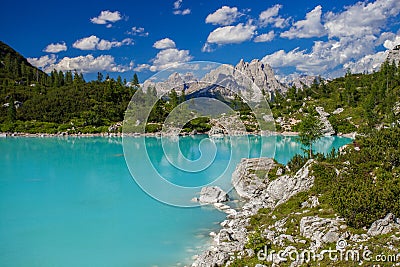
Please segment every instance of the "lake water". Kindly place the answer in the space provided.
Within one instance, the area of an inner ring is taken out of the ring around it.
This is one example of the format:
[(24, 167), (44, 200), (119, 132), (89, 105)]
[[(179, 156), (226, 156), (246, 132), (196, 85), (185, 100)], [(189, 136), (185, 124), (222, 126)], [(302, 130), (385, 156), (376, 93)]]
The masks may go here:
[[(190, 262), (193, 255), (200, 252), (209, 240), (208, 233), (217, 230), (225, 215), (210, 207), (177, 207), (195, 205), (190, 200), (201, 186), (217, 181), (223, 186), (229, 186), (230, 175), (241, 156), (274, 156), (278, 162), (285, 163), (295, 154), (301, 152), (301, 148), (294, 137), (239, 138), (233, 141), (226, 138), (208, 142), (203, 135), (163, 141), (156, 138), (101, 138), (0, 138), (0, 266), (7, 267), (33, 266), (44, 267), (97, 266), (181, 266)], [(316, 151), (327, 152), (350, 142), (347, 138), (325, 137), (315, 145)], [(154, 180), (154, 172), (168, 183), (175, 186), (177, 191), (167, 191)], [(177, 146), (183, 154), (176, 153)]]

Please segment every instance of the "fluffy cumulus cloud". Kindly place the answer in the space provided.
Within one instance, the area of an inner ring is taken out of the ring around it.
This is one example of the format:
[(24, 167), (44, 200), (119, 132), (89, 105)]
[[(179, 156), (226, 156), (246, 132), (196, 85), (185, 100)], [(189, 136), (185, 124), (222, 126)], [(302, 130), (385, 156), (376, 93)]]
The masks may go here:
[(154, 48), (158, 49), (162, 49), (175, 48), (176, 46), (175, 42), (172, 40), (168, 38), (164, 38), (164, 39), (159, 40), (154, 43), (153, 46)]
[(175, 48), (169, 48), (159, 51), (155, 58), (152, 60), (152, 64), (153, 65), (148, 68), (152, 71), (157, 71), (176, 66), (180, 63), (184, 63), (189, 61), (193, 58), (190, 54), (189, 50), (179, 50)]
[(52, 43), (46, 46), (46, 48), (42, 51), (49, 53), (57, 53), (68, 50), (67, 49), (67, 46), (65, 42), (61, 42), (63, 43)]
[(114, 47), (120, 47), (124, 45), (131, 45), (133, 44), (133, 40), (129, 38), (127, 38), (121, 41), (110, 41), (102, 39), (94, 35), (87, 37), (77, 40), (73, 45), (74, 48), (82, 50), (109, 50)]
[(183, 0), (178, 0), (174, 2), (173, 7), (173, 14), (178, 15), (187, 15), (191, 13), (191, 11), (189, 8), (183, 9), (182, 8), (181, 9), (182, 5)]
[(272, 25), (277, 28), (285, 28), (288, 23), (288, 19), (285, 19), (280, 16), (278, 16), (279, 11), (282, 7), (282, 5), (278, 4), (275, 5), (260, 13), (259, 18), (259, 22), (260, 26), (263, 26)]
[(224, 6), (212, 13), (207, 16), (205, 21), (206, 23), (210, 23), (214, 25), (223, 25), (223, 26), (232, 24), (233, 23), (237, 20), (237, 18), (241, 16), (242, 14), (238, 11), (237, 7), (232, 7)]
[(356, 40), (349, 38), (344, 38), (339, 41), (335, 40), (331, 40), (326, 42), (320, 41), (314, 42), (311, 52), (297, 48), (288, 52), (281, 50), (266, 56), (261, 60), (276, 68), (285, 67), (295, 67), (297, 71), (304, 72), (310, 74), (327, 74), (328, 71), (336, 70), (345, 64), (352, 61), (356, 61), (365, 55), (372, 54), (374, 50), (374, 44), (375, 38), (371, 36)]
[(272, 31), (268, 32), (269, 33), (258, 35), (255, 39), (254, 37), (254, 42), (268, 42), (272, 41), (275, 37), (275, 35), (274, 31)]
[[(397, 34), (387, 31), (392, 20), (400, 14), (400, 1), (396, 0), (377, 0), (372, 2), (359, 2), (353, 5), (345, 7), (343, 11), (335, 13), (329, 11), (323, 15), (321, 6), (317, 6), (313, 10), (306, 14), (306, 19), (295, 22), (289, 30), (281, 33), (281, 37), (292, 39), (299, 38), (320, 37), (325, 36), (328, 38), (324, 40), (315, 41), (311, 49), (303, 49), (299, 48), (289, 51), (280, 50), (263, 58), (263, 61), (270, 64), (275, 68), (288, 67), (293, 67), (298, 71), (304, 73), (329, 76), (342, 75), (348, 68), (353, 72), (370, 72), (376, 70), (386, 58), (386, 52), (382, 51), (382, 46), (387, 49), (391, 49), (398, 44), (400, 44), (400, 35), (398, 31)], [(276, 14), (276, 11), (271, 10), (270, 14)]]
[(108, 10), (104, 10), (106, 11), (101, 11), (100, 15), (96, 17), (90, 19), (91, 22), (95, 24), (101, 24), (114, 23), (122, 19), (122, 17), (119, 11), (116, 11), (112, 12)]
[(400, 36), (398, 35), (396, 36), (394, 36), (391, 38), (386, 39), (383, 43), (383, 46), (387, 49), (393, 49), (395, 46), (400, 45)]
[(51, 65), (55, 63), (57, 59), (55, 55), (46, 55), (39, 58), (27, 58), (28, 62), (34, 66), (42, 69)]
[(216, 29), (210, 33), (207, 39), (207, 44), (217, 44), (219, 45), (235, 43), (241, 43), (245, 41), (249, 40), (255, 35), (256, 26), (250, 25), (245, 25), (242, 23), (237, 24), (239, 25), (234, 26), (230, 26), (220, 27)]
[(151, 66), (148, 64), (140, 64), (138, 65), (134, 68), (133, 69), (134, 71), (139, 72), (150, 69)]
[(148, 31), (147, 33), (143, 27), (139, 27), (133, 26), (131, 30), (126, 33), (128, 34), (132, 34), (130, 35), (138, 36), (147, 37), (149, 35)]
[(28, 59), (31, 64), (40, 68), (44, 71), (48, 73), (55, 69), (63, 71), (72, 71), (76, 70), (83, 73), (91, 73), (100, 71), (119, 72), (124, 72), (132, 69), (133, 65), (132, 61), (128, 66), (118, 65), (115, 61), (114, 57), (110, 55), (102, 55), (95, 57), (90, 54), (85, 56), (71, 57), (65, 57), (58, 61), (54, 55), (50, 56), (44, 56), (40, 58), (30, 58)]
[(352, 6), (346, 7), (345, 12), (338, 13), (328, 12), (326, 16), (326, 21), (324, 25), (327, 30), (330, 37), (337, 37), (350, 36), (361, 37), (365, 35), (377, 34), (386, 26), (388, 18), (393, 17), (398, 15), (400, 11), (400, 1), (396, 0), (377, 0), (374, 2), (369, 3), (365, 2), (359, 2)]
[(303, 38), (320, 37), (325, 35), (326, 33), (325, 29), (321, 22), (322, 8), (320, 5), (314, 8), (313, 10), (306, 14), (306, 19), (295, 22), (289, 30), (282, 33), (281, 37), (292, 39), (297, 38)]
[(382, 51), (375, 54), (367, 55), (358, 60), (354, 62), (352, 61), (344, 64), (344, 69), (349, 69), (353, 73), (371, 72), (379, 70), (379, 69), (381, 65), (383, 61), (384, 62), (387, 56), (387, 52), (386, 51)]

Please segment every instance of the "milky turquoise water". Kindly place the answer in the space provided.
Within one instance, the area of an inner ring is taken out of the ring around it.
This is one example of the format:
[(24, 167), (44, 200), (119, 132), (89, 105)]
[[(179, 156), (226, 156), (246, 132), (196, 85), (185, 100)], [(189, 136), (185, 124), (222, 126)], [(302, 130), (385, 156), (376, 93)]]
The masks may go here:
[[(141, 146), (143, 138), (129, 138), (128, 167), (123, 156), (122, 140), (117, 138), (4, 138), (0, 139), (0, 266), (8, 267), (33, 266), (44, 267), (57, 266), (61, 267), (80, 266), (173, 266), (190, 262), (190, 258), (206, 244), (209, 232), (218, 229), (218, 223), (224, 219), (225, 215), (209, 207), (181, 208), (164, 204), (147, 195), (132, 178), (130, 169), (134, 168), (133, 173), (149, 174), (148, 179), (152, 179), (151, 170), (139, 160), (149, 155), (156, 170), (164, 177), (175, 184), (186, 186), (199, 186), (210, 183), (214, 176), (229, 177), (233, 169), (228, 166), (230, 161), (234, 166), (244, 152), (242, 146), (230, 148), (224, 140), (215, 143), (216, 152), (212, 167), (206, 168), (203, 174), (186, 172), (167, 164), (168, 158), (179, 163), (181, 158), (168, 150), (164, 156), (159, 138), (146, 138), (146, 150)], [(276, 144), (275, 158), (282, 163), (286, 163), (295, 153), (302, 152), (294, 137), (264, 137), (265, 150), (261, 150), (263, 156), (273, 156), (273, 150), (270, 145)], [(198, 148), (204, 136), (180, 138), (179, 143), (183, 155), (191, 160), (195, 160), (207, 154)], [(322, 139), (315, 147), (317, 151), (329, 152), (333, 146), (337, 148), (349, 142), (346, 138), (331, 137)], [(250, 139), (250, 157), (259, 156), (260, 139)], [(203, 148), (207, 149), (213, 144), (205, 142)], [(191, 203), (189, 196), (181, 202)]]

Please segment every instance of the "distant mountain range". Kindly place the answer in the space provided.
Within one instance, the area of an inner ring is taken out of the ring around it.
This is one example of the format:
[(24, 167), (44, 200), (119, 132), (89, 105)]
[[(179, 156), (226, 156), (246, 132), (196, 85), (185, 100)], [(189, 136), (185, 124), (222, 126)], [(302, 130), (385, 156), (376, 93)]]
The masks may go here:
[(254, 101), (258, 101), (263, 94), (270, 98), (277, 92), (284, 93), (288, 90), (288, 87), (277, 80), (271, 67), (257, 59), (247, 62), (242, 60), (235, 66), (223, 64), (218, 66), (199, 78), (191, 72), (183, 73), (173, 72), (165, 81), (155, 82), (150, 79), (143, 84), (143, 88), (146, 92), (147, 87), (155, 87), (159, 94), (164, 94), (173, 89), (179, 93), (184, 92), (189, 98), (202, 96), (207, 97), (221, 97), (231, 99), (237, 94), (239, 94), (248, 100)]

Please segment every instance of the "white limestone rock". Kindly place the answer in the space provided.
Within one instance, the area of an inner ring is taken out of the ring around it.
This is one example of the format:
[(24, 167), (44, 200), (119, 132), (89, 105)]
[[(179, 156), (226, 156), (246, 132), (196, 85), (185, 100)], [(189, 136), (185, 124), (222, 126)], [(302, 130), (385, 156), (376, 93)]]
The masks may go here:
[(229, 197), (227, 193), (217, 186), (208, 186), (202, 188), (200, 193), (199, 202), (204, 204), (215, 203), (225, 202), (229, 200)]

